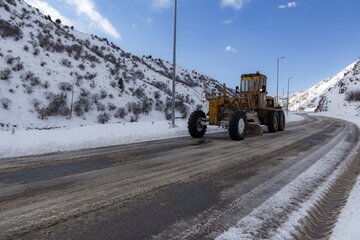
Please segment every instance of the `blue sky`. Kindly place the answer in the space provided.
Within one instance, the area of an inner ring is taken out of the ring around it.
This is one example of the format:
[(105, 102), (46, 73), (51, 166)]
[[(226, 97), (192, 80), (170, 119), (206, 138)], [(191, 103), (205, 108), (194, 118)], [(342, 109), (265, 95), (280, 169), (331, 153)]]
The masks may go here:
[[(276, 58), (282, 56), (287, 57), (281, 61), (279, 93), (287, 86), (287, 77), (293, 77), (290, 92), (305, 90), (320, 81), (334, 75), (360, 57), (360, 0), (301, 0), (297, 1), (275, 0), (178, 0), (178, 64), (190, 69), (196, 69), (232, 87), (238, 85), (240, 74), (260, 71), (267, 75), (270, 82), (269, 93), (276, 93)], [(126, 51), (139, 55), (150, 55), (172, 61), (173, 0), (27, 0), (43, 11), (47, 11), (55, 17), (60, 16), (64, 21), (83, 31), (108, 38)]]

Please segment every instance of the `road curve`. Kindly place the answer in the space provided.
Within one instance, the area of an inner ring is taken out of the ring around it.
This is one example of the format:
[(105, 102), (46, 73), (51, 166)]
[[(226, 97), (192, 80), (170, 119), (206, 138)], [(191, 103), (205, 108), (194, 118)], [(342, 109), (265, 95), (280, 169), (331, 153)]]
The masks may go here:
[(231, 141), (226, 132), (207, 135), (202, 139), (194, 139), (186, 137), (104, 148), (31, 157), (0, 160), (0, 239), (151, 239), (203, 239), (214, 238), (268, 199), (311, 166), (328, 150), (332, 149), (341, 138), (352, 143), (350, 147), (354, 148), (358, 142), (359, 132), (357, 127), (345, 121), (322, 117), (306, 117), (305, 121), (289, 124), (284, 132), (274, 133), (266, 133), (262, 136), (247, 137), (245, 141), (237, 142)]

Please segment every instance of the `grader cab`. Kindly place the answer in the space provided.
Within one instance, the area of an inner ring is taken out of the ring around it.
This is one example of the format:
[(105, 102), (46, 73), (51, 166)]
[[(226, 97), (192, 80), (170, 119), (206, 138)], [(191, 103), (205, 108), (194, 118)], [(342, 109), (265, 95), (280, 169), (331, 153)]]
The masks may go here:
[(231, 140), (243, 140), (247, 134), (262, 134), (262, 129), (261, 125), (267, 125), (269, 132), (285, 131), (285, 117), (284, 113), (279, 106), (275, 106), (275, 101), (273, 97), (267, 95), (267, 77), (258, 72), (254, 74), (243, 74), (241, 77), (240, 86), (236, 86), (236, 92), (235, 96), (229, 96), (225, 84), (224, 87), (223, 95), (218, 97), (214, 96), (207, 97), (209, 104), (209, 112), (206, 114), (200, 110), (194, 111), (190, 116), (188, 123), (188, 129), (191, 136), (195, 138), (199, 138), (203, 137), (206, 131), (207, 125), (215, 125), (224, 127), (228, 129)]

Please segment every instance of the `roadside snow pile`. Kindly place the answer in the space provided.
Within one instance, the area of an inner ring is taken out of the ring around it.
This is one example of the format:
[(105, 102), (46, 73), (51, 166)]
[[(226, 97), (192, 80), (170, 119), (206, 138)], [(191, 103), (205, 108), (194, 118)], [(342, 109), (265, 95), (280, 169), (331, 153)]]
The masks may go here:
[(285, 112), (285, 118), (287, 123), (293, 122), (300, 121), (304, 120), (304, 117), (300, 115), (293, 112), (289, 112), (287, 115)]
[(335, 76), (321, 82), (309, 89), (303, 92), (293, 94), (290, 99), (289, 103), (289, 107), (292, 111), (321, 112), (338, 112), (338, 111), (350, 113), (354, 116), (359, 116), (360, 112), (360, 58)]
[[(166, 121), (143, 122), (100, 125), (95, 125), (65, 129), (43, 130), (23, 130), (17, 131), (13, 134), (8, 131), (0, 132), (0, 158), (34, 155), (57, 152), (64, 151), (68, 151), (109, 146), (125, 144), (170, 138), (174, 137), (189, 136), (187, 129), (187, 122), (183, 120), (176, 122), (177, 128), (172, 128), (170, 122)], [(223, 131), (222, 128), (208, 126), (207, 133), (219, 131)]]
[[(125, 144), (185, 136), (189, 136), (187, 129), (187, 120), (176, 120), (177, 128), (172, 128), (169, 121), (147, 121), (128, 123), (124, 123), (100, 125), (93, 125), (69, 128), (62, 128), (47, 130), (17, 130), (13, 132), (7, 131), (0, 131), (0, 158), (14, 157), (32, 155), (36, 155), (64, 151), (68, 151), (109, 146)], [(290, 113), (286, 122), (302, 121), (304, 117)], [(225, 130), (216, 126), (208, 126), (207, 133), (223, 131)]]
[(359, 226), (360, 222), (360, 177), (358, 177), (357, 182), (354, 187), (350, 195), (346, 204), (339, 217), (338, 222), (333, 230), (333, 233), (330, 239), (333, 240), (340, 240), (359, 239), (360, 234), (360, 230)]
[[(340, 215), (337, 223), (334, 229), (333, 228), (333, 233), (331, 239), (335, 240), (339, 240), (358, 239), (360, 235), (360, 230), (359, 226), (360, 220), (360, 176), (359, 176), (355, 185), (349, 197), (347, 202)], [(313, 114), (319, 116), (325, 116), (339, 118), (355, 123), (360, 128), (360, 117), (354, 117), (352, 113), (343, 112), (339, 111), (335, 111), (333, 112), (325, 112)]]

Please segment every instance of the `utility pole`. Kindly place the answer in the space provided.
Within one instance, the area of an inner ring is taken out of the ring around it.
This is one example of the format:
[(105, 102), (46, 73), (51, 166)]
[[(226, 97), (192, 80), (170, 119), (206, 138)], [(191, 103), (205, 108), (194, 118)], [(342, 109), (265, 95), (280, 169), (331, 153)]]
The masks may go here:
[(279, 100), (278, 96), (279, 84), (279, 68), (280, 60), (285, 58), (285, 56), (277, 58), (277, 88), (276, 101), (278, 105), (278, 100)]
[(288, 86), (287, 91), (288, 89), (287, 96), (287, 109), (286, 107), (287, 114), (288, 116), (289, 108), (289, 87), (290, 79), (293, 79), (293, 77), (289, 77), (288, 80)]
[(173, 77), (172, 96), (172, 126), (175, 127), (175, 90), (176, 72), (176, 40), (177, 22), (177, 0), (175, 0), (174, 9), (174, 35), (173, 54)]

